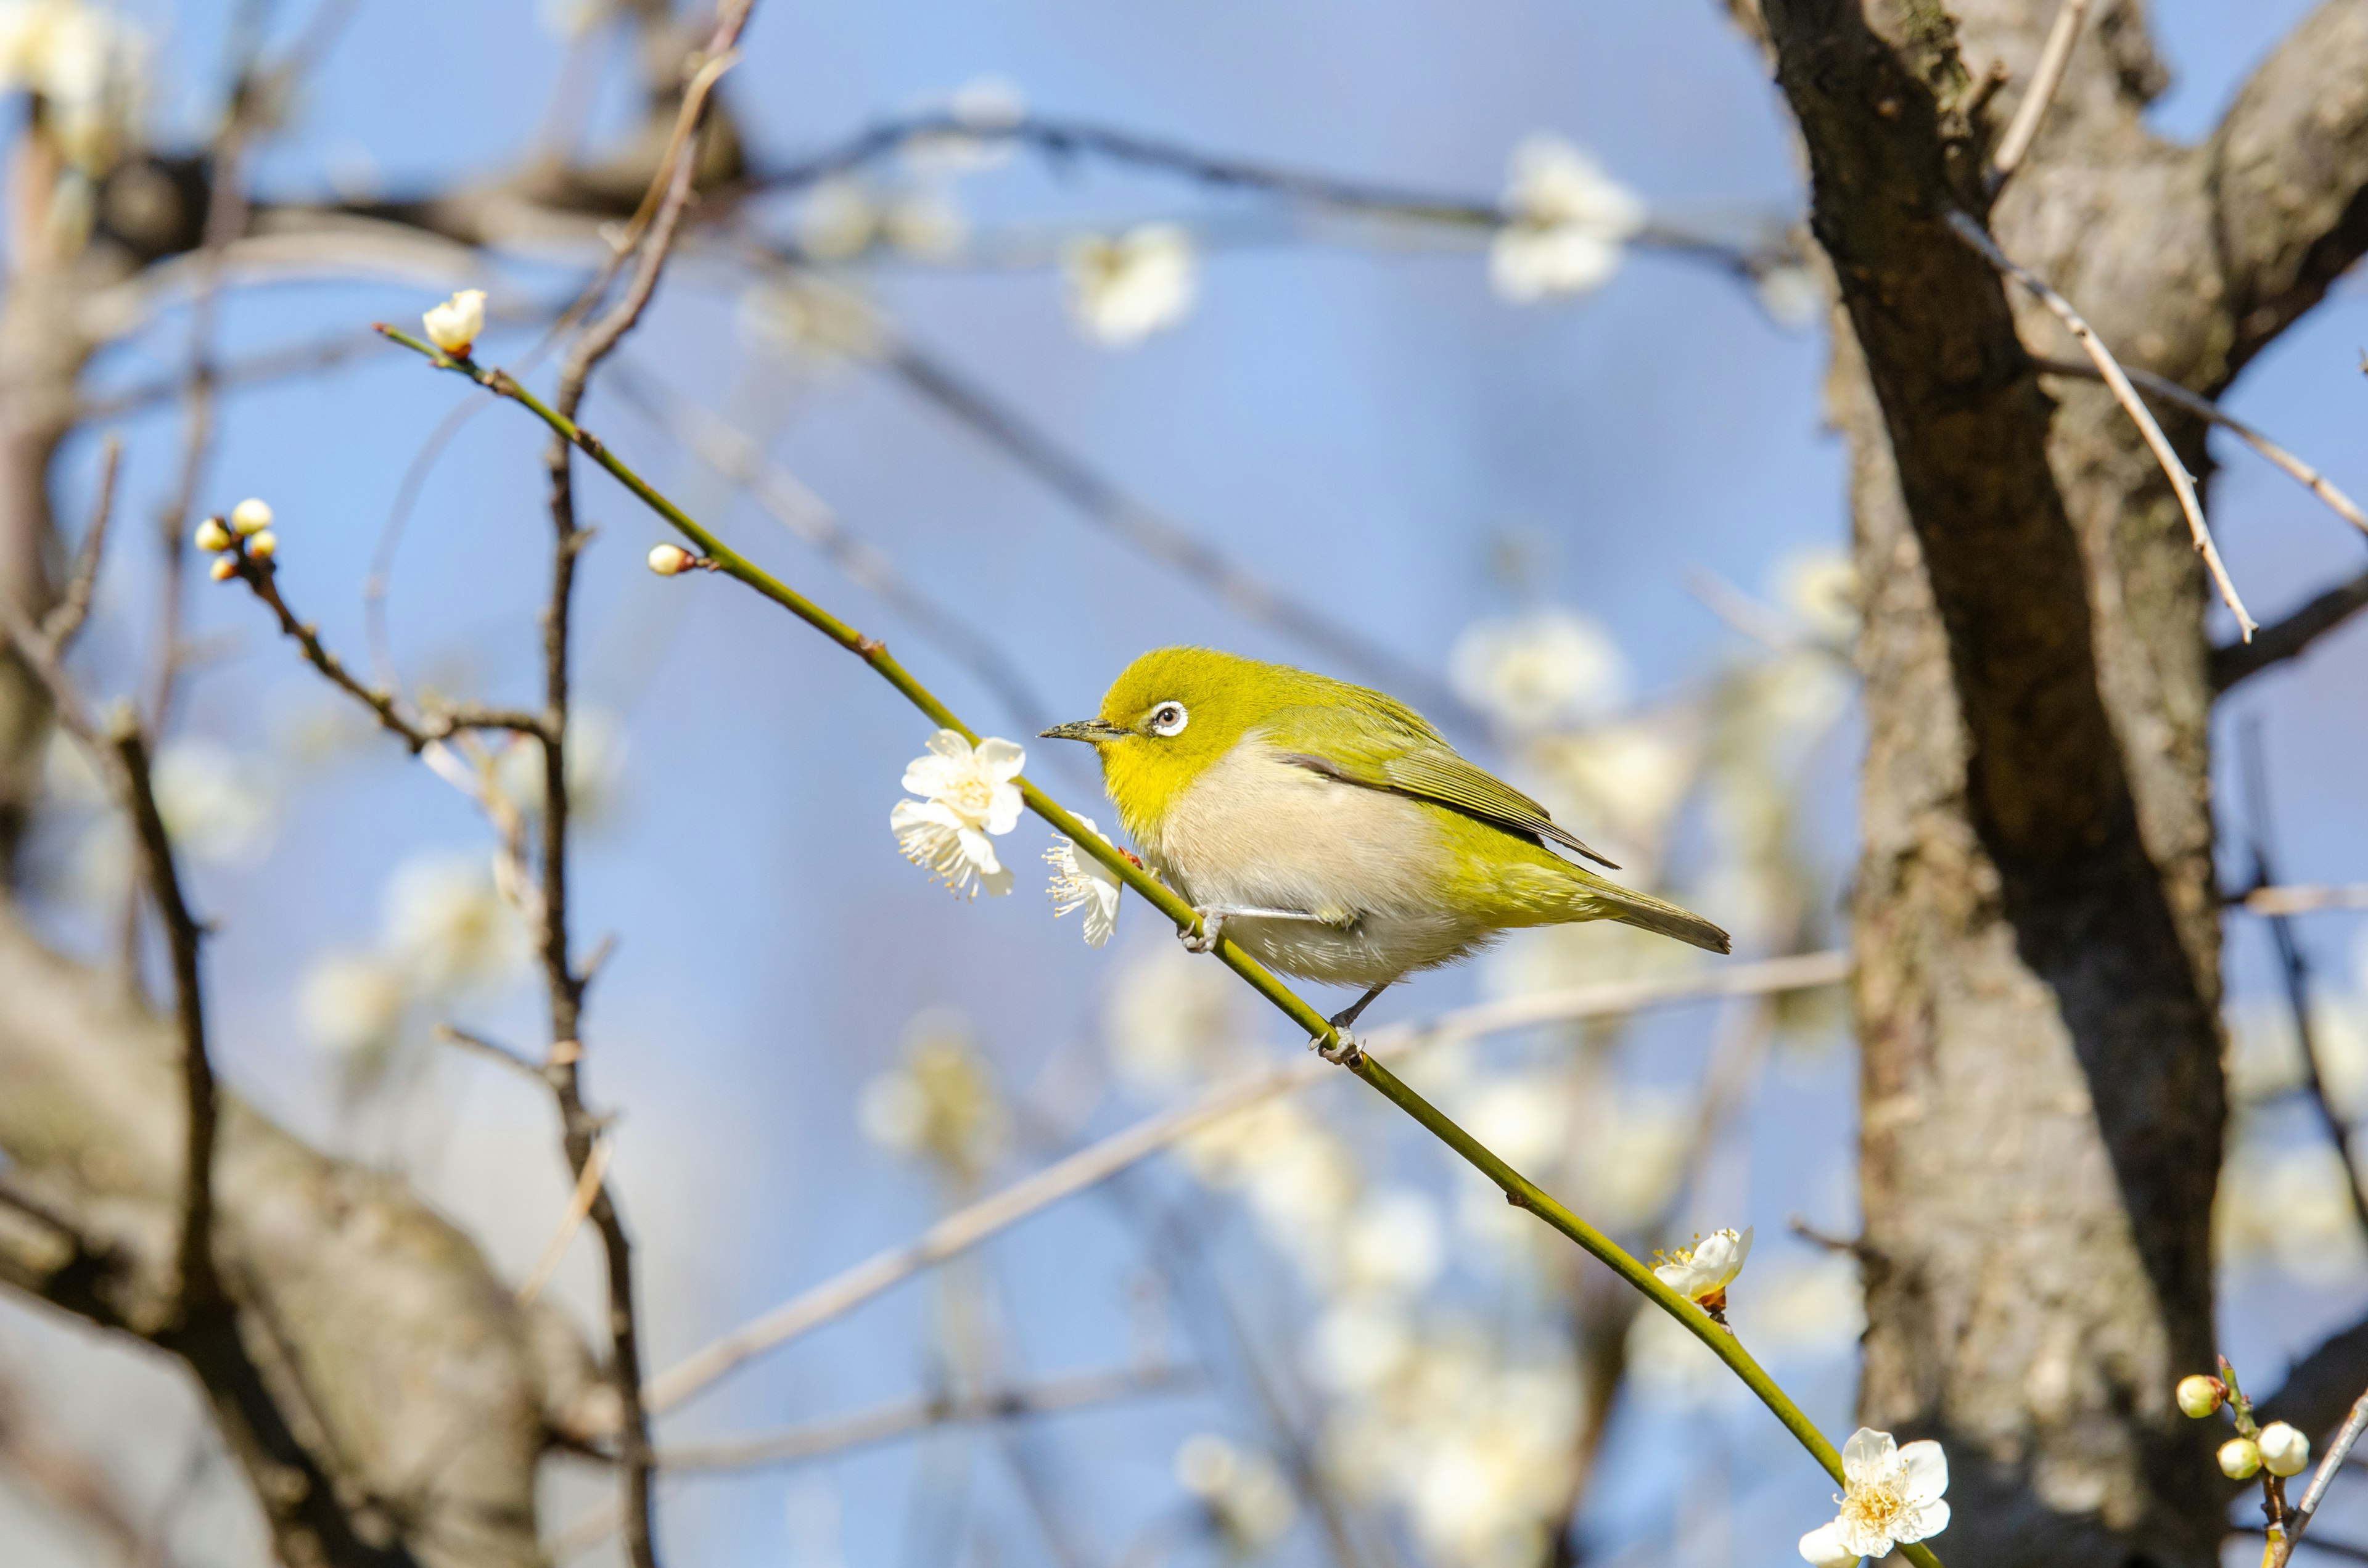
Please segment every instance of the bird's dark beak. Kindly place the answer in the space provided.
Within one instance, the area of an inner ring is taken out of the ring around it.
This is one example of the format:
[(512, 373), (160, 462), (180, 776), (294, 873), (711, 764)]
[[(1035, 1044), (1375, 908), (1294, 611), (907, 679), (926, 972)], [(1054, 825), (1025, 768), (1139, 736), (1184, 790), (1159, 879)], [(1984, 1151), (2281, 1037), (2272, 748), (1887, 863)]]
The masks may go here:
[(1131, 733), (1124, 728), (1097, 720), (1087, 720), (1059, 724), (1040, 733), (1042, 737), (1079, 741), (1097, 744), (1128, 738)]

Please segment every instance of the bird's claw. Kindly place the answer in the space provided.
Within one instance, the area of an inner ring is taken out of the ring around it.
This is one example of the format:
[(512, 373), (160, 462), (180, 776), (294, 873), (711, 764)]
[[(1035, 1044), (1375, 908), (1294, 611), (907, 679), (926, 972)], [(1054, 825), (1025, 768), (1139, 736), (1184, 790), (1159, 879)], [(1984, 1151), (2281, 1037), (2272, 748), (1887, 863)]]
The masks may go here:
[(1205, 954), (1214, 950), (1220, 939), (1224, 918), (1224, 914), (1196, 909), (1201, 927), (1200, 932), (1179, 931), (1179, 939), (1188, 951)]
[(1312, 1047), (1321, 1058), (1337, 1065), (1353, 1068), (1363, 1060), (1363, 1052), (1357, 1038), (1349, 1028), (1336, 1027), (1334, 1030), (1335, 1042), (1327, 1047), (1320, 1039), (1310, 1042)]

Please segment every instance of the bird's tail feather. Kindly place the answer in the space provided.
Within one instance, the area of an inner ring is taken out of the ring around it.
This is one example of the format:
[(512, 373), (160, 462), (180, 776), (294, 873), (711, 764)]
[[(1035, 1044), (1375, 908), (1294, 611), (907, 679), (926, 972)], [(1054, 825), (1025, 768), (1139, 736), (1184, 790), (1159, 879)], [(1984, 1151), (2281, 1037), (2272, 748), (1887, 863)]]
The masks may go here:
[(1591, 879), (1590, 894), (1602, 908), (1602, 916), (1671, 937), (1722, 955), (1732, 951), (1729, 935), (1713, 923), (1672, 903), (1602, 880)]

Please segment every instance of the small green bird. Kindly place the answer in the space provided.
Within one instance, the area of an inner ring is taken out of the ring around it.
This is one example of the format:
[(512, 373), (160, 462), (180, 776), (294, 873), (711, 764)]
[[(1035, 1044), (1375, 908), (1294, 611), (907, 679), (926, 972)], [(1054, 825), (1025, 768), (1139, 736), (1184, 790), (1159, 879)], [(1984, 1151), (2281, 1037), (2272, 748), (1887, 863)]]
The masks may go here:
[(1610, 918), (1725, 954), (1728, 934), (1683, 908), (1620, 886), (1553, 853), (1550, 843), (1618, 869), (1553, 821), (1544, 808), (1461, 756), (1416, 712), (1383, 693), (1311, 673), (1205, 649), (1180, 646), (1147, 653), (1124, 670), (1103, 699), (1099, 718), (1054, 726), (1042, 736), (1092, 743), (1102, 765), (1107, 792), (1149, 864), (1201, 915), (1205, 935), (1186, 944), (1205, 951), (1222, 932), (1269, 968), (1319, 983), (1366, 986), (1365, 994), (1330, 1021), (1344, 1032), (1381, 991), (1409, 973), (1460, 960), (1510, 928)]

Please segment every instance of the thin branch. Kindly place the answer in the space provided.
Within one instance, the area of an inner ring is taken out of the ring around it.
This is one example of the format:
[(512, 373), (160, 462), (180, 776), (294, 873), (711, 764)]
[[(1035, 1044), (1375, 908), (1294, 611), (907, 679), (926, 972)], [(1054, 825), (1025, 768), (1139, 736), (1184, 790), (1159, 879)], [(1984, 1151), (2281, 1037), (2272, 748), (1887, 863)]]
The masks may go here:
[(2089, 7), (2089, 0), (2062, 0), (2031, 80), (1995, 153), (1986, 183), (1993, 196), (2011, 176), (2036, 137), (2048, 107), (2059, 86)]
[[(1218, 934), (1210, 944), (1216, 957), (1304, 1031), (1313, 1049), (1361, 1078), (1489, 1177), (1508, 1198), (1613, 1270), (1691, 1333), (1734, 1372), (1837, 1482), (1843, 1480), (1839, 1452), (1733, 1337), (1618, 1245), (1529, 1181), (1403, 1083), (1235, 942)], [(576, 449), (582, 450), (715, 562), (717, 570), (745, 584), (860, 658), (928, 718), (976, 744), (977, 733), (889, 654), (886, 648), (751, 563), (655, 488), (601, 442), (501, 371), (453, 358), (393, 327), (382, 327), (390, 338), (411, 347), (438, 369), (466, 376), (528, 410)], [(1017, 781), (1029, 810), (1100, 861), (1178, 929), (1206, 937), (1200, 917), (1178, 894), (1144, 871), (1024, 777)], [(1921, 1543), (1901, 1549), (1918, 1568), (1934, 1568), (1940, 1559)]]
[(2214, 697), (2221, 696), (2241, 681), (2276, 665), (2299, 656), (2323, 636), (2338, 629), (2368, 604), (2368, 570), (2323, 592), (2289, 615), (2265, 628), (2248, 642), (2214, 647), (2210, 653), (2210, 677)]
[[(1011, 1225), (1210, 1126), (1332, 1076), (1321, 1060), (1303, 1057), (1256, 1072), (1121, 1130), (942, 1220), (914, 1240), (858, 1264), (696, 1352), (650, 1382), (645, 1400), (653, 1413), (673, 1409), (747, 1361), (831, 1321), (921, 1270), (967, 1250)], [(1453, 1010), (1431, 1021), (1396, 1025), (1375, 1032), (1363, 1049), (1394, 1056), (1440, 1044), (1554, 1022), (1618, 1016), (1679, 1002), (1800, 990), (1836, 983), (1849, 972), (1847, 954), (1826, 952), (1645, 980), (1624, 981), (1532, 994)]]
[(110, 432), (104, 442), (97, 492), (63, 596), (43, 619), (40, 631), (44, 641), (62, 657), (82, 629), (91, 606), (108, 526), (112, 516), (123, 446), (120, 434)]
[[(2124, 372), (2135, 386), (2214, 425), (2229, 429), (2263, 457), (2307, 488), (2349, 524), (2368, 534), (2368, 514), (2315, 468), (2252, 426), (2226, 413), (2218, 403), (2201, 396), (2172, 381), (2147, 371), (2124, 368)], [(2043, 372), (2102, 381), (2102, 373), (2092, 364), (2043, 358), (2035, 362)]]
[[(1027, 1387), (962, 1396), (944, 1395), (885, 1404), (869, 1410), (800, 1425), (772, 1434), (676, 1446), (662, 1452), (655, 1462), (668, 1475), (695, 1475), (707, 1472), (736, 1473), (756, 1468), (795, 1465), (846, 1453), (947, 1426), (996, 1424), (1105, 1405), (1137, 1397), (1184, 1389), (1198, 1380), (1189, 1368), (1152, 1367), (1048, 1378)], [(562, 1564), (604, 1540), (620, 1523), (614, 1504), (606, 1504), (572, 1522), (551, 1545), (550, 1561)]]
[[(568, 841), (570, 805), (565, 753), (570, 712), (570, 630), (575, 562), (589, 536), (575, 516), (570, 442), (555, 435), (546, 464), (554, 535), (551, 586), (543, 624), (545, 695), (541, 738), (544, 788), (541, 819), (541, 944), (550, 1010), (552, 1082), (561, 1113), (564, 1149), (581, 1187), (589, 1188), (589, 1215), (602, 1240), (606, 1263), (612, 1374), (620, 1406), (620, 1449), (626, 1552), (634, 1568), (657, 1568), (652, 1511), (652, 1441), (641, 1390), (640, 1334), (631, 1244), (617, 1207), (598, 1168), (600, 1121), (585, 1106), (580, 1074), (582, 1008), (586, 982), (573, 967), (568, 927)], [(699, 69), (687, 85), (673, 136), (618, 257), (620, 262), (638, 244), (638, 263), (622, 299), (579, 336), (563, 368), (558, 400), (563, 414), (572, 419), (595, 369), (637, 324), (655, 291), (693, 190), (697, 131), (715, 85), (738, 58), (736, 46), (755, 0), (723, 0)]]
[(447, 1023), (438, 1022), (432, 1031), (435, 1038), (446, 1043), (458, 1046), (526, 1076), (541, 1087), (550, 1087), (546, 1068), (531, 1062), (517, 1052), (485, 1037)]
[(908, 343), (899, 342), (887, 348), (884, 362), (899, 381), (1026, 470), (1099, 527), (1140, 551), (1193, 579), (1245, 620), (1284, 633), (1408, 697), (1429, 715), (1469, 733), (1487, 733), (1487, 722), (1441, 682), (1319, 609), (1275, 588), (1207, 543), (1195, 530), (1136, 500), (974, 382)]
[(2283, 1540), (2274, 1550), (2271, 1568), (2283, 1568), (2314, 1517), (2332, 1482), (2364, 1431), (2368, 1431), (2368, 1392), (2362, 1393), (2320, 1460), (2316, 1471), (2298, 1506), (2290, 1513)]
[(2297, 884), (2257, 887), (2229, 900), (2230, 906), (2256, 915), (2283, 916), (2330, 910), (2368, 909), (2368, 884)]
[[(2353, 1213), (2364, 1237), (2368, 1237), (2368, 1190), (2357, 1163), (2351, 1125), (2332, 1107), (2325, 1088), (2323, 1053), (2311, 1014), (2309, 966), (2286, 915), (2271, 914), (2268, 917), (2292, 1019), (2301, 1049), (2304, 1087), (2342, 1165)], [(2272, 886), (2271, 809), (2260, 725), (2256, 719), (2240, 728), (2238, 745), (2248, 813), (2249, 845), (2258, 887)]]
[(2187, 518), (2193, 546), (2203, 558), (2223, 598), (2237, 620), (2243, 640), (2249, 642), (2258, 628), (2240, 598), (2212, 539), (2191, 476), (2157, 422), (2137, 395), (2123, 368), (2069, 302), (2048, 283), (2007, 256), (1975, 221), (1959, 210), (1947, 212), (1946, 223), (1960, 240), (2004, 275), (2013, 278), (2058, 318), (2093, 360), (2101, 379), (2136, 426), (2165, 472)]
[(537, 1265), (517, 1292), (517, 1302), (522, 1308), (531, 1305), (558, 1267), (598, 1196), (613, 1150), (613, 1138), (603, 1136), (595, 1142), (590, 1157), (586, 1161), (568, 1206)]
[(137, 724), (127, 718), (112, 737), (150, 889), (165, 932), (173, 975), (176, 1021), (181, 1038), (186, 1131), (182, 1216), (178, 1256), (181, 1313), (192, 1318), (213, 1307), (222, 1295), (212, 1254), (213, 1154), (218, 1131), (218, 1096), (207, 1047), (199, 952), (203, 928), (188, 905), (176, 872), (171, 844), (154, 797), (148, 755)]
[(417, 721), (406, 715), (391, 691), (363, 685), (320, 639), (316, 626), (298, 619), (279, 592), (275, 565), (248, 552), (244, 540), (233, 539), (233, 548), (219, 558), (232, 562), (234, 573), (274, 614), (283, 633), (298, 643), (306, 661), (334, 686), (370, 710), (382, 727), (401, 739), (414, 755), (464, 730), (494, 730), (541, 737), (545, 731), (542, 716), (522, 710), (494, 708), (472, 703), (441, 706)]

